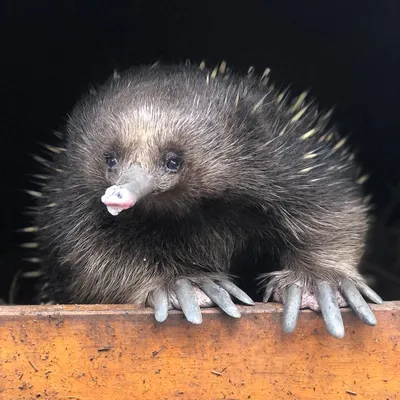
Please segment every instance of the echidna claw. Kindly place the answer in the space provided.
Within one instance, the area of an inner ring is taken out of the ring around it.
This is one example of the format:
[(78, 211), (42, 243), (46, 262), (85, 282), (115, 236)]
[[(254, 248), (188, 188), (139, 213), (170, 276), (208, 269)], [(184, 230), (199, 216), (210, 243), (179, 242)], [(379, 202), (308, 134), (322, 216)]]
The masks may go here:
[(382, 304), (383, 302), (382, 298), (374, 291), (368, 286), (365, 284), (363, 283), (358, 285), (358, 288), (362, 295), (363, 295), (373, 302), (377, 304)]
[(303, 288), (302, 282), (297, 282), (284, 289), (279, 287), (278, 279), (276, 276), (270, 280), (265, 289), (263, 302), (267, 302), (273, 293), (276, 301), (284, 303), (284, 309), (282, 325), (284, 333), (291, 333), (295, 330), (299, 314), (300, 308), (310, 308), (317, 311), (320, 310), (327, 330), (331, 335), (337, 338), (343, 338), (345, 333), (340, 307), (344, 307), (349, 306), (360, 319), (366, 324), (372, 326), (376, 325), (376, 318), (363, 296), (374, 302), (379, 304), (383, 302), (381, 298), (371, 289), (364, 283), (354, 283), (350, 279), (345, 277), (341, 279), (340, 284), (335, 285), (326, 281), (320, 281), (314, 282), (314, 292), (307, 289)]
[(168, 310), (169, 306), (168, 297), (167, 291), (163, 288), (160, 288), (155, 291), (154, 290), (153, 296), (155, 315), (155, 319), (159, 322), (163, 322), (167, 319), (168, 315)]
[(155, 313), (155, 319), (159, 322), (164, 322), (167, 318), (169, 309), (174, 308), (182, 310), (187, 320), (194, 324), (198, 324), (202, 323), (202, 319), (201, 308), (208, 307), (217, 306), (228, 315), (234, 318), (240, 318), (241, 315), (237, 307), (232, 300), (231, 295), (247, 305), (254, 305), (253, 300), (233, 283), (226, 279), (213, 280), (207, 277), (193, 280), (186, 278), (180, 278), (176, 280), (172, 286), (167, 289), (163, 287), (156, 290), (149, 296), (149, 304), (154, 307)]
[(372, 326), (376, 325), (376, 319), (372, 311), (366, 302), (353, 282), (348, 279), (344, 279), (341, 284), (340, 290), (343, 296), (346, 300), (349, 305), (361, 320), (365, 323)]
[(263, 302), (268, 302), (273, 292), (274, 292), (277, 280), (276, 276), (275, 278), (272, 278), (268, 283), (265, 290), (263, 298)]
[(232, 317), (236, 318), (240, 318), (241, 314), (236, 306), (232, 301), (230, 296), (228, 292), (224, 289), (212, 281), (212, 280), (208, 278), (200, 284), (200, 287), (206, 295), (226, 313)]
[(218, 280), (218, 285), (224, 289), (231, 295), (239, 300), (245, 304), (250, 305), (254, 305), (254, 301), (242, 290), (229, 280)]
[(194, 288), (189, 280), (182, 278), (175, 281), (175, 293), (184, 314), (188, 321), (194, 324), (201, 324), (202, 320), (202, 316)]
[(339, 307), (337, 303), (336, 297), (330, 285), (326, 282), (322, 282), (317, 285), (317, 293), (316, 295), (326, 327), (329, 333), (333, 336), (337, 338), (344, 338), (344, 327), (342, 318), (341, 313)]
[(296, 284), (292, 284), (286, 291), (286, 298), (284, 307), (283, 322), (283, 329), (285, 333), (292, 333), (295, 329), (297, 323), (298, 317), (300, 310), (302, 298), (302, 287)]

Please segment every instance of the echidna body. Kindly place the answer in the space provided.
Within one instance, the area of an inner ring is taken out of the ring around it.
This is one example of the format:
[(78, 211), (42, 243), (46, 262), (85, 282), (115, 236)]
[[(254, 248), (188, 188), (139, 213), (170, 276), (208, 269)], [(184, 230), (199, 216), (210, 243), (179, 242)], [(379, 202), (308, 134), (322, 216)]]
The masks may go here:
[(379, 298), (365, 283), (357, 269), (363, 253), (367, 226), (367, 211), (363, 199), (354, 162), (343, 138), (339, 136), (327, 117), (302, 96), (292, 102), (258, 78), (197, 69), (186, 66), (158, 66), (150, 68), (143, 67), (116, 74), (95, 92), (82, 99), (73, 110), (66, 125), (62, 149), (53, 148), (54, 157), (48, 166), (49, 178), (38, 200), (37, 224), (40, 229), (37, 235), (45, 272), (56, 301), (80, 303), (131, 303), (154, 306), (158, 321), (164, 320), (170, 307), (182, 308), (189, 321), (201, 323), (200, 306), (218, 305), (233, 317), (241, 316), (228, 293), (248, 304), (253, 302), (232, 282), (231, 273), (241, 271), (235, 263), (245, 251), (256, 256), (266, 251), (274, 255), (276, 272), (267, 275), (267, 265), (253, 279), (260, 279), (265, 291), (265, 302), (273, 294), (275, 300), (285, 303), (284, 328), (288, 333), (294, 330), (299, 308), (321, 309), (328, 330), (337, 337), (343, 336), (344, 332), (338, 306), (349, 304), (366, 323), (375, 325), (375, 318), (360, 293), (377, 302)]

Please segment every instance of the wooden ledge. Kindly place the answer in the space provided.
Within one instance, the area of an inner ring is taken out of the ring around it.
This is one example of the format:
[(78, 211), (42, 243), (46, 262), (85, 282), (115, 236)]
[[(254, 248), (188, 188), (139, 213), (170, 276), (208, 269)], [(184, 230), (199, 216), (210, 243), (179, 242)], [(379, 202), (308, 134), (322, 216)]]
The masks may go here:
[(374, 327), (364, 326), (349, 309), (343, 310), (346, 332), (345, 339), (335, 339), (326, 333), (321, 316), (311, 311), (302, 311), (295, 334), (285, 335), (281, 329), (282, 306), (274, 304), (258, 304), (253, 307), (241, 307), (242, 318), (238, 320), (231, 319), (216, 309), (203, 310), (203, 324), (195, 326), (184, 320), (180, 312), (172, 311), (168, 320), (162, 324), (156, 323), (151, 310), (127, 305), (65, 306), (18, 306), (0, 307), (0, 399), (8, 400), (31, 399), (101, 400), (164, 399), (236, 399), (379, 399), (400, 399), (400, 302), (389, 302), (382, 305), (372, 307), (379, 323)]

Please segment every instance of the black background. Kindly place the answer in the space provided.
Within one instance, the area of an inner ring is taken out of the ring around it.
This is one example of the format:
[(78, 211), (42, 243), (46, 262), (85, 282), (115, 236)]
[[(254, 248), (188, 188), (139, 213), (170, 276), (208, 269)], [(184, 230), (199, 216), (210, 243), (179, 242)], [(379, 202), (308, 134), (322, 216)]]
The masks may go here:
[(11, 232), (27, 223), (21, 212), (29, 199), (21, 190), (28, 187), (28, 173), (34, 173), (36, 166), (28, 154), (37, 151), (37, 141), (46, 142), (52, 135), (52, 131), (60, 127), (73, 104), (88, 87), (105, 79), (114, 69), (156, 62), (184, 62), (187, 58), (198, 64), (204, 58), (211, 66), (224, 59), (234, 69), (246, 69), (252, 64), (260, 74), (268, 65), (272, 70), (272, 78), (279, 84), (291, 84), (294, 91), (311, 88), (323, 106), (336, 105), (336, 119), (358, 149), (364, 168), (373, 175), (367, 187), (373, 194), (378, 210), (386, 208), (391, 199), (390, 187), (399, 180), (400, 90), (400, 13), (398, 1), (286, 1), (159, 1), (23, 1), (9, 0), (3, 2), (1, 19), (2, 37), (0, 62), (2, 70), (1, 95), (1, 154), (2, 206), (0, 274), (0, 298), (5, 298), (13, 275), (19, 267), (20, 250), (15, 246), (21, 238)]

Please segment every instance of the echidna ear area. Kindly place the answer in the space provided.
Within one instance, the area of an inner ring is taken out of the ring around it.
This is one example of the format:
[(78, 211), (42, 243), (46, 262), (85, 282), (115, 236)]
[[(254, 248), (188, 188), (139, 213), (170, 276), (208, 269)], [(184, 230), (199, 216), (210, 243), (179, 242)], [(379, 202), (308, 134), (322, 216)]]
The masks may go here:
[[(39, 173), (30, 175), (34, 179), (30, 182), (34, 187), (23, 191), (25, 191), (34, 201), (43, 196), (41, 189), (46, 186), (46, 183), (50, 178), (49, 172), (56, 173), (62, 173), (62, 170), (53, 165), (51, 159), (54, 154), (59, 154), (68, 150), (56, 144), (49, 144), (39, 143), (41, 150), (39, 154), (31, 154), (34, 160), (39, 164), (41, 169)], [(22, 278), (38, 278), (42, 276), (39, 243), (35, 242), (33, 237), (33, 241), (25, 241), (18, 246), (23, 249), (24, 255), (22, 259), (25, 265), (30, 265), (26, 269), (20, 276)], [(306, 91), (290, 101), (291, 96), (289, 87), (286, 87), (277, 94), (276, 99), (276, 103), (290, 103), (289, 111), (293, 113), (292, 121), (297, 122), (305, 113), (309, 105), (305, 102), (308, 92)], [(227, 78), (232, 71), (227, 65), (224, 60), (211, 69), (206, 67), (205, 61), (201, 61), (198, 69), (204, 73), (207, 84), (212, 80), (216, 78), (222, 79)], [(331, 135), (321, 139), (323, 140), (330, 141), (334, 150), (340, 149), (347, 154), (350, 160), (355, 160), (355, 154), (345, 145), (347, 141), (346, 137), (338, 138)], [(274, 84), (270, 83), (270, 78), (271, 68), (266, 68), (259, 78), (266, 91), (276, 90)], [(28, 226), (17, 230), (18, 233), (22, 233), (25, 239), (27, 235), (34, 235), (43, 227), (35, 226)], [(367, 174), (362, 174), (359, 168), (358, 173), (357, 184), (362, 185), (365, 194), (365, 188), (364, 184), (368, 178)], [(32, 215), (39, 209), (36, 205), (27, 205), (24, 210), (25, 214)], [(312, 129), (299, 137), (300, 140), (305, 140), (316, 133), (316, 129)], [(55, 139), (58, 143), (62, 143), (64, 138), (62, 133), (54, 131)], [(364, 200), (365, 205), (371, 208), (372, 195), (365, 195)], [(249, 67), (247, 72), (248, 76), (255, 77), (255, 67)], [(329, 120), (334, 110), (332, 109), (322, 117)], [(43, 299), (40, 304), (52, 304), (51, 299)], [(94, 96), (97, 91), (93, 88), (89, 88), (89, 93)], [(260, 102), (255, 105), (253, 111), (262, 105), (263, 98)], [(113, 78), (118, 80), (119, 76), (117, 71), (114, 71)], [(44, 207), (53, 207), (57, 204), (49, 204)], [(235, 100), (236, 106), (239, 99), (239, 93)], [(155, 63), (150, 68), (156, 67), (160, 63)], [(191, 65), (191, 61), (186, 61), (185, 65)]]

